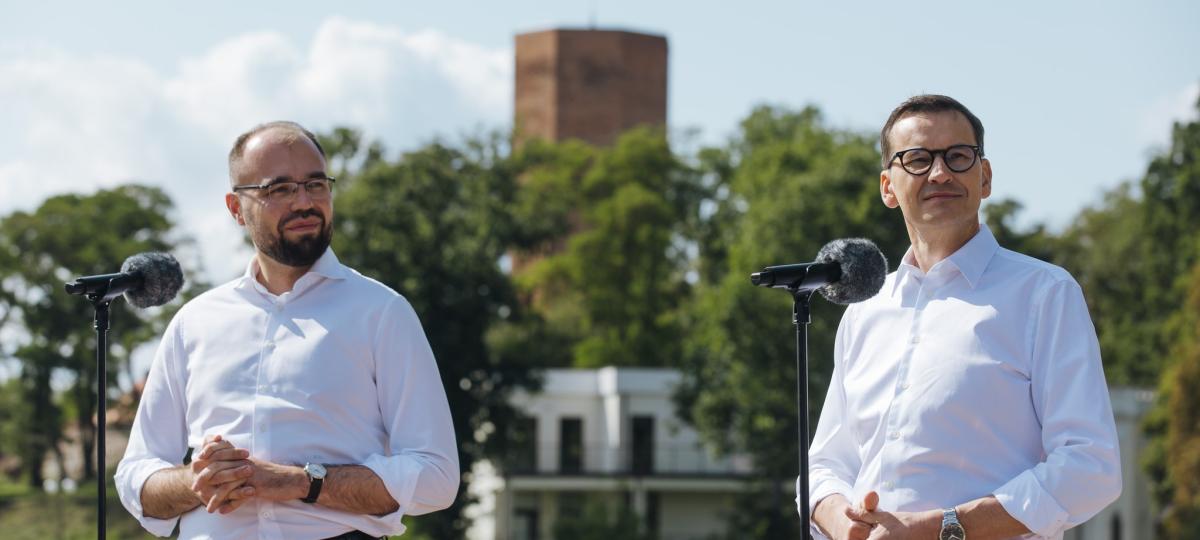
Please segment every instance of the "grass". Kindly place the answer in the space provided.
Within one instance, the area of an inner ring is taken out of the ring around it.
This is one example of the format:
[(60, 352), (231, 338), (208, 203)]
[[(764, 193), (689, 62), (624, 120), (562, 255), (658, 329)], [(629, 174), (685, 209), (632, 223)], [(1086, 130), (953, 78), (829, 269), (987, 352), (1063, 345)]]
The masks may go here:
[[(39, 540), (43, 539), (74, 540), (97, 539), (96, 511), (97, 507), (97, 492), (95, 483), (84, 484), (74, 493), (48, 494), (21, 484), (6, 483), (0, 480), (0, 536), (6, 540)], [(107, 519), (106, 538), (111, 540), (150, 539), (155, 537), (142, 529), (140, 525), (120, 504), (110, 478), (106, 493), (106, 513)]]

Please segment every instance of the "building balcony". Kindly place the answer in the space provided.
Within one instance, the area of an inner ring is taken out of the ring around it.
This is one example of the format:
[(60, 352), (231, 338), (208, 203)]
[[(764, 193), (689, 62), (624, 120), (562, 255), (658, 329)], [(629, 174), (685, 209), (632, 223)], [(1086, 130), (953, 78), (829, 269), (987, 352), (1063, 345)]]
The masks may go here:
[(628, 448), (599, 445), (580, 446), (540, 445), (534, 450), (515, 452), (495, 462), (498, 474), (508, 477), (595, 477), (720, 478), (739, 478), (748, 476), (752, 470), (750, 461), (744, 457), (717, 457), (702, 447), (691, 444), (682, 444), (632, 451)]

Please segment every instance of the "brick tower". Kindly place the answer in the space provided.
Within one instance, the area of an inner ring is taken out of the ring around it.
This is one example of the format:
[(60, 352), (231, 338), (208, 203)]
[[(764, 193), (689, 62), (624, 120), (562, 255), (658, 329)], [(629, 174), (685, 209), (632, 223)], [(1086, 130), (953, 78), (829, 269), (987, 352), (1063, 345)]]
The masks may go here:
[(667, 99), (667, 41), (665, 37), (624, 31), (556, 29), (517, 35), (515, 39), (515, 125), (517, 129), (517, 144), (532, 138), (542, 138), (553, 141), (576, 138), (598, 146), (610, 146), (623, 131), (639, 125), (666, 126)]

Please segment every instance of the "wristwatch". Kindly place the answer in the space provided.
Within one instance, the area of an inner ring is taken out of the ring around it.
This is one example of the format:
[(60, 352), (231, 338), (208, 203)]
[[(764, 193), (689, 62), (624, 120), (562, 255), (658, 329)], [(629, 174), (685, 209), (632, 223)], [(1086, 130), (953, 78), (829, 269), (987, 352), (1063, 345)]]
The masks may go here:
[(955, 507), (947, 510), (943, 510), (943, 519), (939, 536), (939, 540), (966, 540), (966, 533), (958, 519), (957, 513)]
[(320, 493), (327, 470), (322, 464), (310, 463), (306, 463), (303, 469), (310, 481), (310, 487), (307, 496), (301, 500), (303, 502), (311, 504), (316, 502)]

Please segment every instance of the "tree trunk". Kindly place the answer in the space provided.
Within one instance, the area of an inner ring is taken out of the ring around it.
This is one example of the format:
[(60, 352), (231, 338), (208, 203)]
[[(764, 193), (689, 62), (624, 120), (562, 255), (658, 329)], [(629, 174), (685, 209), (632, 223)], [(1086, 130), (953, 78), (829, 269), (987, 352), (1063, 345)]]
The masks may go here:
[(31, 376), (28, 380), (32, 383), (25, 387), (26, 399), (33, 404), (31, 416), (24, 420), (27, 435), (21, 455), (23, 468), (27, 471), (31, 487), (42, 490), (43, 484), (42, 464), (48, 451), (57, 439), (59, 418), (51, 400), (50, 376), (51, 370), (49, 365), (32, 360), (25, 368)]
[(94, 457), (96, 431), (93, 416), (97, 413), (95, 405), (95, 394), (90, 390), (96, 382), (91, 369), (85, 369), (80, 370), (76, 383), (76, 397), (78, 414), (77, 423), (83, 469), (82, 481), (87, 481), (95, 478), (97, 469), (104, 466), (95, 464), (100, 460), (93, 461)]

